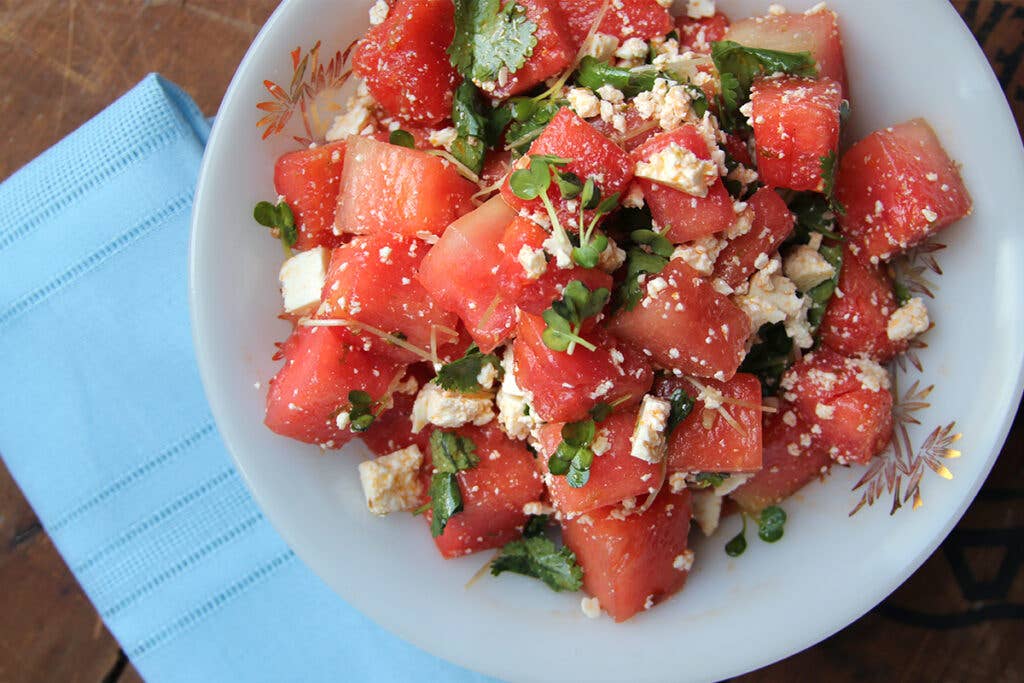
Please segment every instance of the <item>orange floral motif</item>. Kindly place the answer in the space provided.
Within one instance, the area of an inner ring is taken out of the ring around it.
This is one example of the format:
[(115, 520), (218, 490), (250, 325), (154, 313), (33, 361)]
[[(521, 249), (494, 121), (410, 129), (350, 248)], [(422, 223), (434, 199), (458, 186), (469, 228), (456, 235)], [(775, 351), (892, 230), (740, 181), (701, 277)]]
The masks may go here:
[[(934, 384), (920, 389), (920, 381), (915, 381), (903, 396), (899, 396), (898, 379), (909, 371), (908, 364), (923, 373), (923, 365), (917, 352), (927, 347), (927, 343), (914, 339), (906, 353), (898, 356), (895, 363), (897, 371), (893, 381), (893, 393), (896, 398), (893, 408), (894, 432), (891, 448), (873, 459), (867, 470), (852, 490), (862, 490), (861, 498), (849, 514), (853, 515), (887, 494), (892, 496), (891, 515), (913, 498), (913, 510), (923, 505), (920, 484), (926, 469), (930, 469), (944, 479), (952, 479), (954, 474), (943, 464), (942, 459), (955, 459), (962, 455), (951, 446), (962, 438), (962, 433), (954, 433), (955, 422), (934, 428), (917, 451), (913, 448), (908, 426), (922, 424), (914, 414), (931, 406), (926, 400), (934, 388)], [(933, 255), (947, 246), (928, 240), (893, 263), (891, 267), (895, 281), (910, 294), (933, 298), (938, 286), (926, 277), (927, 272), (942, 276), (942, 269)]]
[[(340, 89), (351, 76), (351, 70), (344, 68), (355, 43), (350, 44), (344, 51), (338, 51), (325, 63), (321, 62), (320, 56), (321, 42), (317, 42), (305, 55), (300, 47), (291, 52), (293, 75), (287, 89), (270, 80), (264, 80), (264, 86), (273, 99), (258, 103), (257, 108), (266, 113), (257, 123), (257, 128), (262, 128), (262, 140), (283, 131), (297, 109), (302, 119), (304, 135), (293, 135), (295, 141), (306, 146), (320, 139), (330, 124), (330, 117), (321, 114), (329, 114), (339, 108), (335, 102), (321, 103), (317, 99), (325, 93)], [(321, 112), (321, 108), (326, 108), (328, 112)]]

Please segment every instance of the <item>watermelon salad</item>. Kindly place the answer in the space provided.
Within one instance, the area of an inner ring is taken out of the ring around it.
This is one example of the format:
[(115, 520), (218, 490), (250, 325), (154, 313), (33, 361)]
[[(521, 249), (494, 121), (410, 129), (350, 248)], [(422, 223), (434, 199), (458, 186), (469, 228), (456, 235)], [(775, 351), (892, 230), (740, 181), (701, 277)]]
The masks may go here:
[[(265, 425), (279, 435), (334, 450), (360, 437), (375, 457), (355, 463), (370, 514), (417, 514), (444, 559), (485, 551), (490, 571), (531, 575), (556, 591), (583, 591), (582, 611), (623, 621), (680, 591), (695, 560), (690, 534), (712, 534), (725, 514), (741, 514), (765, 543), (784, 536), (784, 499), (835, 467), (863, 466), (887, 448), (894, 434), (889, 364), (931, 326), (927, 307), (897, 276), (892, 261), (972, 211), (958, 167), (924, 118), (897, 123), (853, 142), (843, 132), (856, 101), (845, 71), (840, 17), (822, 4), (800, 13), (772, 5), (764, 17), (726, 17), (711, 0), (690, 0), (677, 16), (665, 0), (380, 0), (370, 10), (370, 27), (351, 52), (357, 89), (318, 142), (280, 156), (272, 172), (278, 200), (258, 203), (253, 216), (283, 242), (287, 257), (280, 272), (284, 316), (294, 327), (277, 352), (283, 364), (268, 386)], [(747, 546), (741, 533), (723, 549), (736, 556)]]

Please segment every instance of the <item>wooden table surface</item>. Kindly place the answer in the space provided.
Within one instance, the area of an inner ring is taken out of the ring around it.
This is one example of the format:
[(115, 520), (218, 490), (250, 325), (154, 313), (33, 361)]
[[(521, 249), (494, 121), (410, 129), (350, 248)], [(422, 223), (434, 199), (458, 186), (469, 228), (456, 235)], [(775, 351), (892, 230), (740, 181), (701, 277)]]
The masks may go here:
[[(0, 119), (8, 122), (0, 147), (0, 179), (6, 177), (95, 114), (151, 71), (157, 71), (184, 87), (207, 114), (214, 114), (232, 73), (254, 35), (276, 5), (275, 0), (120, 0), (0, 0)], [(880, 606), (843, 631), (805, 652), (737, 680), (770, 681), (804, 678), (834, 681), (1024, 681), (1024, 414), (1022, 410), (990, 480), (952, 535), (912, 578)], [(71, 575), (6, 470), (0, 467), (0, 681), (135, 681), (140, 679)], [(1019, 126), (1024, 122), (1024, 0), (953, 0), (978, 37), (1011, 101)]]

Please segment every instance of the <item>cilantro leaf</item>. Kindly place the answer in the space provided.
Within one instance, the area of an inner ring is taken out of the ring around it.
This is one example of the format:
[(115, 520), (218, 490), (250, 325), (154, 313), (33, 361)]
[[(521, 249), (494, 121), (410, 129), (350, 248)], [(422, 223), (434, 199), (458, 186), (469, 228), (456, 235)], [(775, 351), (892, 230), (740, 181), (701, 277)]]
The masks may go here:
[(473, 468), (480, 462), (475, 452), (476, 446), (470, 439), (453, 433), (438, 430), (432, 433), (430, 439), (430, 447), (434, 470), (429, 489), (432, 510), (431, 529), (432, 536), (436, 537), (442, 534), (451, 516), (463, 510), (463, 503), (457, 477), (457, 472)]
[(796, 226), (792, 237), (790, 241), (801, 244), (805, 244), (810, 240), (811, 233), (820, 233), (826, 238), (834, 240), (843, 240), (835, 228), (835, 215), (830, 209), (828, 200), (819, 193), (810, 192), (796, 193), (789, 202), (789, 208), (796, 218)]
[(566, 352), (571, 355), (577, 344), (595, 352), (595, 346), (578, 335), (584, 321), (599, 314), (610, 298), (610, 292), (605, 287), (592, 291), (579, 280), (573, 280), (564, 288), (562, 299), (553, 301), (550, 308), (544, 311), (542, 316), (547, 325), (542, 337), (544, 344), (553, 350)]
[(546, 514), (541, 515), (531, 515), (524, 526), (523, 532), (523, 536), (527, 538), (544, 535), (550, 521), (550, 517)]
[(473, 468), (479, 463), (479, 458), (476, 454), (476, 445), (471, 439), (451, 432), (437, 430), (432, 433), (429, 442), (433, 465), (436, 472), (453, 474), (457, 472)]
[(432, 513), (431, 524), (431, 535), (436, 538), (442, 534), (451, 516), (463, 510), (463, 502), (456, 474), (450, 474), (436, 473), (432, 476), (429, 491)]
[(577, 562), (574, 553), (566, 547), (557, 548), (551, 540), (543, 536), (533, 536), (510, 542), (503, 547), (499, 556), (491, 563), (491, 572), (495, 577), (506, 571), (540, 579), (554, 591), (578, 591), (582, 586), (583, 571)]
[(562, 108), (564, 101), (560, 100), (547, 100), (539, 102), (524, 97), (511, 99), (500, 111), (507, 110), (510, 121), (506, 135), (506, 146), (512, 150), (514, 155), (518, 157), (525, 153), (532, 141), (540, 135), (557, 112)]
[(695, 404), (694, 399), (683, 388), (679, 388), (672, 392), (669, 398), (670, 404), (670, 411), (665, 431), (666, 438), (689, 416)]
[(781, 539), (784, 533), (784, 526), (787, 519), (787, 516), (784, 510), (777, 506), (769, 506), (762, 511), (758, 519), (758, 535), (761, 540), (770, 543), (774, 543)]
[(816, 77), (817, 71), (814, 60), (809, 52), (792, 53), (761, 48), (748, 47), (732, 41), (718, 41), (711, 44), (711, 55), (721, 79), (720, 114), (724, 126), (730, 129), (737, 127), (741, 120), (738, 115), (738, 108), (747, 101), (753, 81), (760, 76), (782, 73), (805, 77)]
[(503, 67), (511, 74), (521, 68), (537, 44), (537, 25), (527, 18), (525, 9), (514, 1), (488, 0), (455, 0), (455, 33), (448, 51), (452, 65), (465, 77), (481, 82), (495, 80)]
[(822, 244), (819, 248), (819, 252), (834, 269), (833, 276), (804, 293), (811, 299), (812, 304), (807, 317), (812, 331), (816, 331), (820, 326), (828, 304), (838, 287), (843, 261), (843, 254), (841, 246)]
[(661, 272), (667, 265), (675, 248), (666, 238), (650, 228), (633, 230), (630, 234), (630, 238), (637, 246), (627, 250), (626, 275), (618, 291), (618, 303), (628, 311), (634, 309), (643, 298), (643, 289), (640, 283), (641, 275), (653, 275)]
[(914, 296), (908, 285), (903, 281), (897, 278), (894, 278), (893, 283), (893, 290), (899, 306), (905, 305)]
[(461, 163), (477, 175), (481, 173), (487, 148), (486, 140), (488, 136), (487, 127), (488, 118), (484, 110), (485, 106), (475, 85), (470, 80), (464, 80), (455, 91), (452, 108), (452, 120), (457, 136), (450, 148), (451, 154)]
[(501, 366), (499, 359), (495, 354), (482, 354), (476, 344), (472, 344), (467, 350), (464, 357), (445, 365), (438, 371), (436, 381), (443, 389), (465, 393), (472, 393), (483, 389), (477, 379), (484, 366), (489, 365), (493, 366), (500, 376)]
[(793, 362), (793, 342), (787, 334), (783, 323), (763, 325), (758, 332), (759, 341), (751, 348), (740, 367), (740, 371), (756, 375), (761, 383), (763, 396), (771, 396), (777, 393), (781, 377)]
[(823, 193), (827, 199), (830, 208), (834, 214), (842, 216), (846, 215), (846, 208), (834, 197), (836, 174), (838, 170), (838, 157), (834, 149), (829, 154), (820, 158), (820, 165), (822, 174), (823, 186)]
[(298, 238), (298, 231), (293, 212), (290, 206), (282, 199), (276, 205), (266, 201), (258, 202), (254, 207), (253, 214), (254, 220), (261, 225), (271, 228), (272, 232), (280, 239), (286, 251), (290, 253)]

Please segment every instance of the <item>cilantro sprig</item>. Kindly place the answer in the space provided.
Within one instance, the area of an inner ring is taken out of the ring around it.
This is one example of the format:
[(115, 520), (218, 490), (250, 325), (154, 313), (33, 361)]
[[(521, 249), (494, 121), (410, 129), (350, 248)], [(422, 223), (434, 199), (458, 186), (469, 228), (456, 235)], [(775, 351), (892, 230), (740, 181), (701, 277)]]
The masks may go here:
[(566, 547), (557, 547), (550, 539), (542, 534), (547, 523), (547, 516), (533, 516), (524, 528), (524, 538), (506, 544), (501, 550), (498, 556), (491, 564), (491, 574), (497, 576), (504, 572), (511, 572), (539, 579), (555, 591), (578, 591), (582, 586), (583, 570), (579, 565), (573, 552)]
[(452, 120), (457, 136), (450, 148), (451, 154), (461, 163), (477, 175), (481, 174), (487, 149), (488, 127), (488, 112), (477, 88), (471, 81), (465, 79), (455, 91), (452, 108)]
[(592, 449), (593, 443), (596, 436), (597, 424), (606, 419), (611, 414), (612, 408), (609, 404), (599, 403), (590, 410), (590, 417), (576, 422), (566, 423), (561, 430), (562, 441), (548, 460), (548, 469), (553, 475), (566, 477), (567, 483), (573, 488), (582, 488), (589, 481), (590, 469), (595, 455)]
[(501, 108), (497, 109), (491, 119), (490, 133), (492, 144), (495, 144), (507, 125), (506, 140), (506, 148), (511, 150), (516, 158), (526, 152), (529, 146), (543, 131), (554, 116), (566, 102), (560, 99), (545, 99), (540, 101), (527, 97), (516, 97), (509, 100)]
[(643, 290), (640, 282), (641, 276), (659, 274), (668, 264), (675, 249), (668, 239), (651, 229), (640, 229), (630, 232), (630, 238), (634, 245), (627, 252), (626, 275), (619, 289), (619, 303), (627, 311), (634, 309), (643, 298)]
[(490, 365), (496, 369), (499, 379), (502, 372), (500, 361), (495, 354), (483, 354), (476, 344), (472, 344), (461, 359), (456, 360), (441, 367), (437, 374), (436, 382), (443, 389), (465, 393), (470, 393), (484, 390), (477, 378), (484, 367)]
[(573, 280), (566, 285), (561, 299), (552, 302), (551, 307), (543, 312), (542, 316), (546, 324), (546, 328), (542, 335), (543, 343), (553, 350), (565, 352), (571, 356), (577, 344), (591, 351), (596, 351), (596, 346), (581, 337), (579, 333), (585, 320), (599, 314), (610, 298), (610, 291), (603, 287), (592, 291), (579, 280)]
[(738, 110), (749, 98), (751, 86), (757, 77), (779, 73), (812, 78), (818, 74), (814, 59), (809, 52), (794, 53), (760, 48), (748, 47), (732, 41), (718, 41), (711, 44), (711, 57), (721, 77), (720, 116), (725, 127), (734, 128), (739, 121)]
[(823, 187), (822, 191), (833, 214), (845, 217), (846, 209), (835, 197), (835, 188), (836, 176), (838, 169), (838, 155), (833, 149), (829, 154), (820, 158), (820, 166), (822, 175)]
[(841, 241), (843, 237), (836, 231), (835, 220), (835, 214), (832, 210), (826, 197), (818, 193), (810, 192), (796, 193), (788, 203), (790, 211), (796, 216), (796, 223), (793, 235), (790, 241), (801, 244), (806, 244), (809, 240), (812, 233), (819, 233), (828, 239)]
[(757, 376), (761, 383), (763, 396), (774, 396), (778, 391), (781, 377), (794, 361), (792, 339), (787, 335), (784, 324), (780, 323), (766, 324), (759, 329), (757, 336), (758, 340), (748, 353), (740, 367), (740, 371)]
[(256, 204), (253, 211), (254, 220), (260, 225), (270, 228), (272, 233), (280, 239), (287, 254), (291, 256), (291, 250), (298, 238), (298, 231), (293, 212), (290, 206), (283, 199), (274, 204), (267, 201), (261, 201)]
[(429, 442), (434, 471), (429, 488), (432, 514), (431, 531), (433, 537), (441, 536), (451, 516), (463, 510), (463, 503), (457, 476), (458, 472), (471, 469), (479, 463), (479, 458), (476, 454), (476, 446), (471, 439), (457, 434), (438, 430), (432, 433)]
[(843, 261), (843, 250), (838, 244), (823, 244), (818, 249), (819, 253), (833, 268), (834, 272), (833, 276), (804, 293), (812, 302), (807, 316), (812, 332), (817, 331), (821, 324), (828, 304), (838, 287)]
[[(675, 78), (650, 66), (630, 69), (616, 66), (606, 61), (601, 61), (592, 56), (585, 56), (581, 61), (575, 75), (577, 84), (595, 91), (608, 84), (621, 91), (627, 99), (654, 88), (656, 80), (660, 78), (673, 83), (679, 83)], [(707, 99), (702, 90), (690, 84), (685, 84), (691, 99), (691, 108), (698, 117), (702, 117), (707, 109)]]
[(529, 20), (523, 7), (512, 0), (455, 0), (455, 33), (448, 51), (452, 65), (465, 77), (480, 82), (491, 81), (497, 78), (503, 67), (509, 74), (521, 68), (537, 44), (537, 25)]

